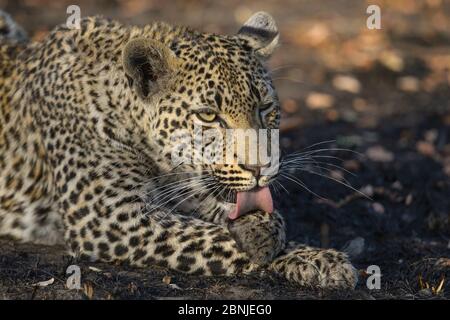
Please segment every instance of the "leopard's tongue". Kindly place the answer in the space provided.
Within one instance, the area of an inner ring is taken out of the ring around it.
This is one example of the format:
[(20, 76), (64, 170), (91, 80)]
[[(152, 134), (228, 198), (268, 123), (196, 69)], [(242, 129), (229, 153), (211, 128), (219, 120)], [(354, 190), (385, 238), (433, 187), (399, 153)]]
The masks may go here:
[(273, 203), (272, 198), (269, 187), (265, 186), (267, 187), (258, 188), (252, 191), (238, 192), (236, 198), (236, 204), (234, 209), (230, 214), (229, 212), (228, 218), (232, 220), (236, 219), (240, 216), (250, 211), (259, 209), (269, 213), (273, 213)]

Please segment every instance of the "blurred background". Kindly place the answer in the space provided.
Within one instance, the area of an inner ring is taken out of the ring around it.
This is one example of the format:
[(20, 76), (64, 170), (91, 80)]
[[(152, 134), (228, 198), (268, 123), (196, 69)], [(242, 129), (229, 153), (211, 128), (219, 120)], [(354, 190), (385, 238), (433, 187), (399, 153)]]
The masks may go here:
[[(281, 41), (279, 48), (268, 63), (282, 103), (281, 143), (286, 152), (301, 150), (319, 142), (330, 141), (310, 148), (346, 148), (359, 153), (327, 150), (324, 154), (343, 159), (325, 164), (319, 177), (309, 169), (296, 175), (314, 194), (290, 180), (282, 182), (288, 193), (280, 190), (274, 194), (276, 204), (287, 217), (290, 239), (317, 246), (343, 248), (350, 252), (363, 277), (366, 265), (375, 264), (381, 267), (385, 281), (381, 292), (370, 294), (382, 297), (448, 297), (450, 267), (450, 0), (320, 0), (208, 1), (194, 0), (184, 1), (134, 0), (96, 1), (0, 0), (0, 8), (10, 13), (36, 41), (43, 39), (50, 29), (66, 20), (66, 7), (71, 4), (79, 4), (82, 16), (97, 15), (113, 18), (128, 24), (142, 25), (157, 20), (183, 25), (209, 32), (233, 34), (253, 12), (264, 10), (273, 15), (279, 26)], [(366, 9), (371, 3), (381, 7), (381, 30), (369, 30), (366, 26)], [(366, 199), (357, 192), (341, 184), (347, 182), (373, 199)]]

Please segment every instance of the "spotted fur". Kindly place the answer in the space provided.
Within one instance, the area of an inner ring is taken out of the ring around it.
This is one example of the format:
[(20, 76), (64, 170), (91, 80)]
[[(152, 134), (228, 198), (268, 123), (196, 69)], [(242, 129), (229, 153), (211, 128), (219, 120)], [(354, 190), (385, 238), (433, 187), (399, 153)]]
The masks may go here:
[[(269, 269), (299, 284), (327, 287), (353, 287), (357, 280), (352, 266), (342, 253), (306, 247), (286, 250), (284, 221), (279, 213), (254, 212), (231, 222), (225, 218), (232, 204), (224, 200), (221, 190), (230, 193), (267, 185), (275, 176), (261, 176), (259, 167), (240, 165), (171, 165), (169, 141), (181, 128), (190, 132), (199, 107), (220, 115), (220, 119), (209, 125), (223, 130), (227, 128), (277, 128), (279, 124), (279, 102), (264, 63), (276, 46), (278, 34), (274, 20), (266, 13), (257, 13), (243, 26), (237, 35), (227, 36), (199, 32), (155, 22), (144, 27), (130, 27), (98, 17), (83, 19), (80, 29), (74, 30), (58, 25), (41, 43), (27, 43), (24, 32), (5, 14), (0, 14), (0, 233), (20, 240), (46, 244), (65, 243), (72, 254), (94, 260), (124, 262), (141, 267), (157, 265), (188, 273), (203, 275), (225, 275)], [(169, 204), (157, 205), (162, 187), (177, 184), (187, 177), (199, 176), (206, 173), (217, 188), (212, 192), (203, 180), (189, 185), (190, 199), (173, 209)]]

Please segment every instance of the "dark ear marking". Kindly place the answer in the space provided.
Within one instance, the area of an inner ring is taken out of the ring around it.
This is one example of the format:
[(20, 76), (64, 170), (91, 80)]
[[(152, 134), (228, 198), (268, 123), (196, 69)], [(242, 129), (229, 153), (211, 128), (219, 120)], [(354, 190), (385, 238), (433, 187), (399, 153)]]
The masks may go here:
[(157, 88), (162, 84), (163, 80), (168, 78), (176, 66), (176, 59), (170, 49), (165, 47), (163, 44), (153, 40), (142, 38), (138, 38), (128, 42), (123, 51), (123, 64), (129, 85), (136, 90), (139, 96), (144, 99), (149, 97), (153, 91), (158, 89)]
[(261, 29), (251, 26), (245, 26), (244, 24), (244, 26), (240, 28), (239, 33), (242, 34), (246, 34), (250, 35), (250, 34), (260, 39), (274, 39), (278, 34), (279, 33), (274, 31)]
[(132, 77), (127, 74), (126, 75), (127, 81), (130, 88), (134, 87), (133, 86), (133, 82), (134, 82)]
[(247, 40), (249, 45), (260, 58), (268, 58), (273, 52), (278, 45), (279, 33), (275, 21), (272, 16), (265, 12), (257, 12), (248, 19), (240, 29), (238, 32), (238, 37), (242, 38)]

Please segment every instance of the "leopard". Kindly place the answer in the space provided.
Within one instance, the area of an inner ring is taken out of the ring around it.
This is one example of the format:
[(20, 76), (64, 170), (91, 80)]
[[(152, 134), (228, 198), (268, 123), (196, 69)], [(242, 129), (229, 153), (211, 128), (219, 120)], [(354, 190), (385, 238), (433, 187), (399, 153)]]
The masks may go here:
[(0, 12), (0, 236), (17, 241), (48, 245), (63, 244), (69, 254), (77, 258), (142, 268), (159, 267), (182, 273), (203, 276), (232, 276), (255, 273), (273, 273), (300, 287), (335, 289), (354, 289), (358, 280), (356, 270), (345, 253), (329, 248), (318, 248), (287, 241), (284, 217), (273, 205), (269, 186), (277, 177), (277, 173), (261, 174), (267, 163), (219, 163), (185, 162), (173, 164), (173, 145), (186, 147), (177, 136), (178, 131), (192, 134), (197, 123), (222, 131), (230, 129), (278, 129), (280, 122), (280, 102), (267, 65), (268, 60), (279, 44), (279, 31), (274, 18), (266, 12), (256, 12), (232, 35), (221, 35), (158, 22), (135, 26), (98, 16), (82, 18), (78, 27), (58, 25), (40, 41), (30, 41), (24, 30), (7, 13)]

